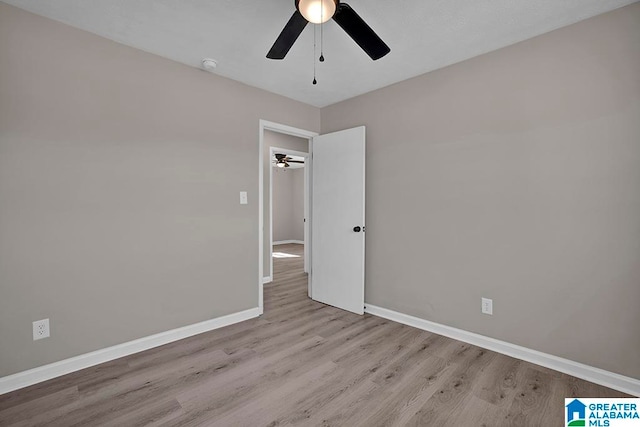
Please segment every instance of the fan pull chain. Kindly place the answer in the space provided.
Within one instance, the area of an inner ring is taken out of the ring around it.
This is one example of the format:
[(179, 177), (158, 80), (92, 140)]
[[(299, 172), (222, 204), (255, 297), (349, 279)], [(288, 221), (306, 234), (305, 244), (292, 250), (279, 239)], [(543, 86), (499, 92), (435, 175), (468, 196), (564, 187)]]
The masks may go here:
[(323, 34), (324, 20), (323, 15), (324, 11), (324, 7), (325, 6), (321, 5), (321, 22), (320, 26), (321, 32), (320, 45), (320, 49), (321, 53), (319, 59), (320, 62), (324, 62), (323, 49)]
[(316, 64), (315, 60), (316, 50), (316, 27), (315, 25), (313, 30), (314, 34), (314, 38), (313, 57), (313, 79), (312, 84), (315, 85), (317, 84), (316, 75)]

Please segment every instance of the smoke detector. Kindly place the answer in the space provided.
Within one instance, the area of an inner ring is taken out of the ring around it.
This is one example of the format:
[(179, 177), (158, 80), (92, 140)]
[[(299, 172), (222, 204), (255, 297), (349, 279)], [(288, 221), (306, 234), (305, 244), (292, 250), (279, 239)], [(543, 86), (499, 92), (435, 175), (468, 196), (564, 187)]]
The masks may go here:
[(217, 66), (217, 61), (213, 59), (209, 58), (204, 58), (202, 61), (202, 66), (204, 70), (211, 72), (215, 71), (215, 70)]

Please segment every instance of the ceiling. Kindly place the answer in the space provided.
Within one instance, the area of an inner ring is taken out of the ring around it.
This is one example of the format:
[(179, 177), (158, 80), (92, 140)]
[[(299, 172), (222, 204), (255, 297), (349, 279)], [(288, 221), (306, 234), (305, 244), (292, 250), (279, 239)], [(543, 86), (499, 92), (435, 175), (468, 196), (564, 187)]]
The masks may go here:
[(391, 53), (374, 63), (332, 20), (324, 25), (324, 55), (327, 61), (317, 64), (317, 85), (312, 85), (314, 60), (313, 49), (313, 25), (308, 25), (283, 61), (268, 60), (265, 55), (294, 11), (294, 0), (106, 0), (98, 1), (76, 0), (1, 0), (18, 7), (65, 23), (133, 47), (195, 67), (200, 67), (202, 58), (209, 57), (218, 60), (217, 74), (315, 106), (322, 107), (482, 54), (632, 3), (637, 0), (346, 0), (391, 48)]

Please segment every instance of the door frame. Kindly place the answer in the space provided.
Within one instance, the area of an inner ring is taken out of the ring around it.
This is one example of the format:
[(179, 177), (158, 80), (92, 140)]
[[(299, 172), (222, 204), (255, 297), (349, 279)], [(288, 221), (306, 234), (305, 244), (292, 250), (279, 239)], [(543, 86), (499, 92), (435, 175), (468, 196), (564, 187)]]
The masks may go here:
[[(309, 235), (309, 230), (308, 226), (310, 222), (305, 220), (309, 217), (309, 198), (310, 194), (308, 186), (309, 179), (308, 174), (309, 170), (310, 156), (309, 152), (302, 152), (285, 148), (274, 147), (270, 147), (269, 153), (270, 161), (277, 152), (303, 157), (305, 162), (304, 169), (304, 192), (303, 196), (304, 202), (304, 235), (303, 240), (305, 248), (304, 257), (304, 272), (308, 272), (308, 252), (306, 249), (309, 243), (308, 239)], [(269, 225), (269, 239), (270, 243), (269, 247), (270, 257), (270, 279), (273, 280), (273, 192), (273, 180), (274, 168), (270, 165), (269, 182), (269, 212), (270, 216)], [(268, 283), (266, 281), (262, 283)]]
[[(258, 212), (259, 219), (258, 236), (259, 255), (258, 272), (258, 303), (259, 313), (263, 315), (264, 309), (264, 285), (263, 281), (264, 267), (264, 131), (267, 130), (307, 139), (309, 140), (309, 165), (305, 164), (306, 174), (309, 178), (307, 183), (307, 192), (310, 203), (311, 198), (312, 164), (312, 138), (318, 135), (318, 133), (278, 123), (260, 119), (259, 121), (258, 166), (258, 176), (259, 180), (258, 191)], [(312, 237), (309, 227), (308, 239), (310, 244)], [(311, 220), (310, 214), (307, 222), (309, 224)], [(309, 215), (311, 211), (310, 204), (308, 210)], [(309, 253), (309, 261), (312, 255)], [(305, 250), (306, 254), (311, 251)], [(312, 264), (308, 262), (309, 268)], [(312, 272), (309, 271), (309, 278)]]

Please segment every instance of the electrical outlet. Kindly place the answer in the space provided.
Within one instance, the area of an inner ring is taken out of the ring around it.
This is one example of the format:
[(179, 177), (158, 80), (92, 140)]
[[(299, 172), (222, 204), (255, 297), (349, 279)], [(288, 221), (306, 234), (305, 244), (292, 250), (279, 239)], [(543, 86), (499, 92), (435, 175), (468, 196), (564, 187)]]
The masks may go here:
[(483, 298), (482, 299), (481, 303), (482, 305), (481, 309), (483, 314), (493, 315), (493, 299)]
[(33, 324), (33, 340), (39, 340), (50, 336), (50, 332), (49, 319), (42, 319), (44, 320), (34, 321)]

